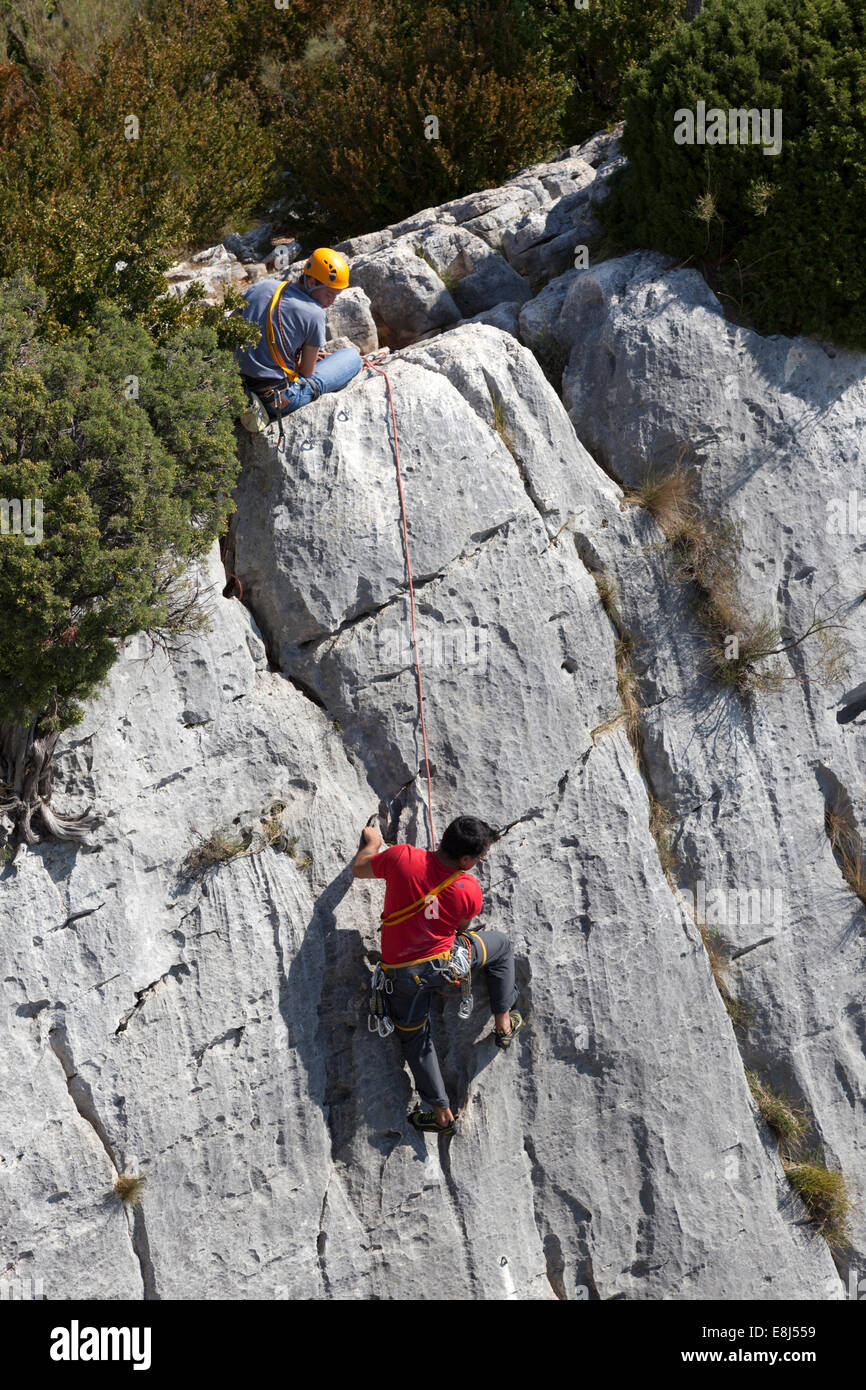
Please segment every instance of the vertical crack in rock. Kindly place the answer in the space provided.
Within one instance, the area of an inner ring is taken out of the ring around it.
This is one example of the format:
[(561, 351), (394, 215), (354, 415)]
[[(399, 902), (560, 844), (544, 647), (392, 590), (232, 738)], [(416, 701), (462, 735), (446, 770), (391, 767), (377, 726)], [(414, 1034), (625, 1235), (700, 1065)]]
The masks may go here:
[(323, 1198), (319, 1221), (319, 1229), (316, 1241), (316, 1247), (318, 1266), (322, 1280), (323, 1288), (326, 1297), (331, 1297), (331, 1285), (326, 1266), (326, 1250), (328, 1237), (324, 1227), (324, 1223), (327, 1209), (331, 1178), (330, 1177)]
[(440, 1166), (457, 1224), (461, 1233), (466, 1267), (470, 1285), (469, 1298), (483, 1299), (483, 1292), (480, 1287), (470, 1238), (460, 1200), (460, 1196), (452, 1174), (450, 1152), (450, 1137), (438, 1136)]
[[(503, 423), (501, 429), (495, 424), (491, 426), (497, 434), (513, 460), (517, 474), (529, 501), (539, 516), (549, 538), (551, 529), (547, 519), (549, 513), (535, 489), (528, 469), (518, 453), (512, 437)], [(484, 372), (485, 378), (492, 401), (499, 402), (499, 397), (493, 393), (495, 389), (491, 384), (489, 376)], [(500, 402), (497, 409), (501, 411), (502, 407)]]
[[(77, 1072), (65, 1025), (59, 1023), (52, 1026), (48, 1034), (49, 1045), (60, 1063), (65, 1076), (68, 1092), (79, 1115), (96, 1133), (115, 1172), (120, 1175), (124, 1169), (116, 1156), (95, 1104), (90, 1086)], [(139, 1264), (145, 1301), (159, 1301), (159, 1296), (146, 1228), (144, 1213), (140, 1206), (133, 1207), (132, 1212), (124, 1205), (124, 1215), (133, 1251)]]
[(534, 1217), (545, 1260), (547, 1279), (556, 1298), (562, 1301), (570, 1301), (566, 1281), (566, 1264), (563, 1252), (563, 1241), (554, 1229), (545, 1209), (545, 1198), (548, 1188), (574, 1222), (575, 1235), (569, 1234), (565, 1241), (566, 1248), (577, 1248), (577, 1261), (575, 1269), (575, 1285), (585, 1288), (594, 1302), (600, 1298), (593, 1276), (590, 1243), (592, 1213), (576, 1198), (550, 1179), (538, 1159), (535, 1146), (530, 1136), (524, 1135), (524, 1148), (531, 1165), (531, 1183)]

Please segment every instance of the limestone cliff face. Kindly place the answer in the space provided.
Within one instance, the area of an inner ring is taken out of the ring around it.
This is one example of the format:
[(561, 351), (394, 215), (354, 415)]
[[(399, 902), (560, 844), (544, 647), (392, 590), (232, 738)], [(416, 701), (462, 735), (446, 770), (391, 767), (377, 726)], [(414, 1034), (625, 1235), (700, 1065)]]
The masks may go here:
[[(826, 499), (856, 487), (866, 390), (866, 361), (805, 341), (763, 339), (730, 325), (700, 278), (653, 254), (568, 269), (616, 146), (605, 136), (555, 163), (348, 247), (365, 271), (376, 330), (390, 341), (388, 299), (371, 264), (405, 237), (427, 237), (413, 324), (457, 306), (390, 359), (417, 598), (437, 829), (464, 810), (507, 828), (481, 870), (486, 922), (512, 935), (527, 1027), (511, 1053), (495, 1051), (483, 984), (467, 1022), (442, 1000), (433, 1027), (461, 1124), (453, 1143), (418, 1136), (405, 1121), (412, 1090), (396, 1044), (366, 1030), (367, 977), (377, 949), (379, 886), (352, 882), (347, 868), (362, 823), (379, 810), (399, 837), (425, 843), (420, 741), (388, 403), (382, 377), (370, 373), (286, 420), (286, 437), (238, 434), (243, 467), (230, 554), (245, 600), (222, 598), (224, 574), (215, 553), (208, 576), (211, 631), (169, 656), (132, 642), (61, 755), (58, 803), (95, 802), (106, 819), (95, 851), (40, 845), (1, 876), (5, 991), (0, 1179), (10, 1272), (43, 1280), (49, 1297), (385, 1298), (562, 1299), (842, 1298), (848, 1268), (863, 1269), (864, 907), (846, 883), (823, 828), (827, 798), (841, 792), (860, 827), (866, 804), (862, 719), (838, 723), (866, 674), (861, 537), (828, 531)], [(655, 522), (620, 489), (687, 440), (697, 449), (702, 504), (743, 520), (743, 600), (798, 625), (829, 587), (845, 618), (854, 676), (836, 692), (819, 689), (796, 654), (781, 692), (748, 706), (701, 674), (701, 636)], [(748, 1088), (743, 1065), (757, 1066), (809, 1113), (812, 1139), (862, 1198), (850, 1254), (836, 1264), (794, 1195)], [(697, 926), (701, 886), (718, 903), (758, 890), (758, 919), (734, 909), (719, 927), (732, 946), (731, 990), (750, 1007), (750, 1026), (733, 1030)], [(643, 752), (641, 767), (622, 721), (618, 631), (631, 633)], [(216, 829), (244, 832), (245, 853), (190, 879), (187, 854)], [(106, 1193), (120, 1168), (147, 1174), (144, 1200), (133, 1217)], [(666, 875), (649, 822), (656, 802), (670, 813), (677, 863)], [(561, 400), (534, 353), (565, 364)], [(276, 804), (284, 837), (270, 845), (263, 820)]]

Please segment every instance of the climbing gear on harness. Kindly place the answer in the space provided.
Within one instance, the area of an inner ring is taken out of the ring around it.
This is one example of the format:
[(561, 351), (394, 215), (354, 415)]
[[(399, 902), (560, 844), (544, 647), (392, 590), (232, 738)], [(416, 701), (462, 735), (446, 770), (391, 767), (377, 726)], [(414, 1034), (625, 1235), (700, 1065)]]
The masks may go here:
[(505, 1033), (495, 1030), (495, 1039), (497, 1047), (504, 1050), (510, 1047), (516, 1035), (520, 1031), (524, 1021), (521, 1014), (515, 1010), (511, 1010), (510, 1017), (512, 1026), (510, 1032)]
[(434, 1132), (447, 1136), (455, 1134), (455, 1124), (457, 1116), (445, 1126), (439, 1124), (436, 1119), (435, 1111), (426, 1111), (419, 1107), (409, 1115), (409, 1121), (417, 1131)]
[(435, 845), (435, 835), (432, 810), (432, 790), (423, 695), (423, 689), (417, 636), (414, 585), (411, 565), (405, 504), (400, 463), (396, 415), (390, 379), (386, 371), (368, 357), (363, 359), (364, 368), (374, 371), (384, 377), (388, 395), (393, 429), (393, 440), (399, 497), (401, 509), (403, 538), (409, 589), (412, 638), (419, 700), (419, 710), (427, 785), (427, 802), (429, 833), (429, 849)]
[(386, 916), (384, 912), (380, 915), (383, 927), (396, 925), (404, 922), (434, 901), (442, 891), (462, 875), (464, 871), (458, 870), (413, 903)]
[(381, 964), (376, 964), (371, 979), (371, 992), (368, 1023), (368, 1031), (377, 1033), (384, 1038), (394, 1031), (394, 1023), (390, 1016), (390, 1006), (387, 997), (393, 993), (393, 981), (386, 976)]
[(449, 983), (460, 984), (461, 1002), (458, 1009), (458, 1018), (465, 1019), (471, 1015), (473, 1004), (471, 980), (471, 944), (466, 936), (459, 934), (448, 957), (436, 957), (430, 964)]
[(349, 284), (349, 266), (345, 256), (329, 248), (318, 248), (313, 252), (304, 265), (304, 273), (330, 288), (345, 289)]

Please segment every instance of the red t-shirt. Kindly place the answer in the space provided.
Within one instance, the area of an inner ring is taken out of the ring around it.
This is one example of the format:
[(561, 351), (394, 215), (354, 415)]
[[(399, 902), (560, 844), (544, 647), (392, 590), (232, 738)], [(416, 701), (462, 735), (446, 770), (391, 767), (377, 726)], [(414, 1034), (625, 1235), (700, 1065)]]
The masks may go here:
[[(461, 921), (477, 916), (482, 906), (482, 892), (477, 880), (464, 871), (460, 876), (426, 906), (397, 924), (382, 926), (382, 959), (385, 964), (396, 965), (447, 953), (453, 945), (456, 931)], [(370, 861), (374, 877), (385, 880), (384, 916), (388, 916), (411, 904), (446, 880), (453, 872), (431, 852), (401, 843), (374, 855)]]

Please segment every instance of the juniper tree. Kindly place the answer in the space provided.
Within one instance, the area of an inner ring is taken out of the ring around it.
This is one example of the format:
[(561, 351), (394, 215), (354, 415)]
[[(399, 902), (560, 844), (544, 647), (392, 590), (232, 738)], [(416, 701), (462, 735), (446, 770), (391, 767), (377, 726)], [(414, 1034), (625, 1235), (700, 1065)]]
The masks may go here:
[[(83, 718), (83, 703), (106, 677), (126, 638), (144, 631), (158, 640), (202, 625), (189, 588), (190, 563), (202, 557), (225, 526), (238, 465), (233, 424), (244, 398), (230, 354), (220, 347), (217, 328), (204, 322), (176, 327), (157, 343), (116, 305), (99, 302), (84, 335), (59, 334), (46, 309), (46, 295), (27, 275), (0, 282), (0, 491), (6, 523), (0, 536), (0, 808), (13, 843), (33, 843), (44, 835), (83, 841), (93, 820), (60, 814), (51, 807), (54, 752), (60, 733)], [(8, 524), (18, 518), (12, 503), (41, 500), (42, 538)]]

